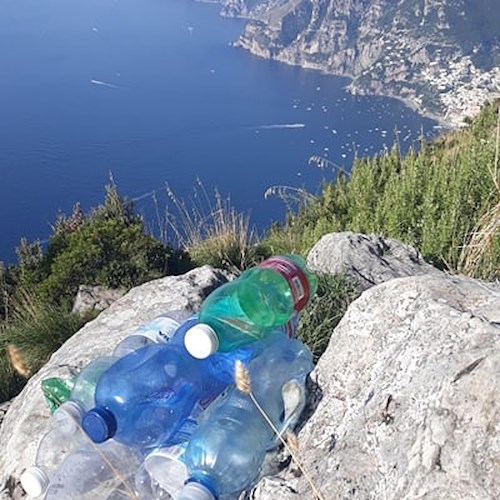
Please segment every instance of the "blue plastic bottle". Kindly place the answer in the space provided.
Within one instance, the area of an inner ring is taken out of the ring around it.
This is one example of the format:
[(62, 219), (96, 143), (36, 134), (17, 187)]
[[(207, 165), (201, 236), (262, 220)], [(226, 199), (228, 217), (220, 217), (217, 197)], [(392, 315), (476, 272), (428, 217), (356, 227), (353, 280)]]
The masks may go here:
[(295, 254), (273, 257), (246, 271), (236, 280), (225, 284), (210, 294), (204, 302), (199, 314), (200, 323), (187, 332), (185, 338), (186, 349), (195, 357), (202, 359), (216, 352), (226, 352), (263, 338), (276, 328), (284, 325), (305, 307), (315, 292), (317, 283), (316, 276), (307, 270), (304, 260)]
[[(249, 395), (234, 388), (229, 391), (228, 395), (215, 403), (215, 407), (192, 435), (182, 459), (189, 471), (189, 479), (179, 496), (178, 500), (214, 499), (224, 495), (236, 495), (251, 485), (258, 475), (266, 452), (275, 441), (276, 435), (252, 401)], [(278, 430), (282, 431), (285, 424), (285, 409), (282, 395), (283, 387), (293, 379), (303, 385), (306, 376), (313, 368), (311, 352), (299, 340), (289, 339), (282, 335), (276, 335), (265, 341), (266, 349), (248, 365), (252, 391), (256, 399)]]
[(152, 344), (133, 352), (117, 361), (100, 377), (95, 393), (96, 407), (86, 413), (82, 423), (84, 429), (94, 442), (103, 442), (112, 437), (125, 444), (146, 450), (162, 445), (172, 444), (169, 440), (173, 438), (197, 405), (204, 401), (211, 401), (229, 384), (214, 376), (212, 364), (198, 360), (188, 354), (182, 345), (168, 344)]

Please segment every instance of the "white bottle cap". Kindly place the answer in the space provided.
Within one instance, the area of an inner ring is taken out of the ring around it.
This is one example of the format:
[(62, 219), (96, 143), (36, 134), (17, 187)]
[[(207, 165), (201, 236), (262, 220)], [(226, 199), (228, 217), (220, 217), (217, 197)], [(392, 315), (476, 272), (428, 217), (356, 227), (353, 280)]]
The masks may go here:
[(183, 488), (179, 494), (176, 500), (215, 500), (216, 498), (211, 492), (210, 490), (201, 484), (196, 482), (188, 482)]
[(186, 350), (194, 357), (200, 359), (206, 358), (217, 351), (219, 345), (219, 341), (216, 333), (213, 328), (206, 324), (202, 323), (199, 323), (188, 329), (185, 335), (184, 342)]
[(31, 496), (36, 497), (43, 495), (49, 487), (50, 481), (46, 473), (38, 467), (34, 466), (25, 470), (20, 479), (21, 484), (26, 493)]

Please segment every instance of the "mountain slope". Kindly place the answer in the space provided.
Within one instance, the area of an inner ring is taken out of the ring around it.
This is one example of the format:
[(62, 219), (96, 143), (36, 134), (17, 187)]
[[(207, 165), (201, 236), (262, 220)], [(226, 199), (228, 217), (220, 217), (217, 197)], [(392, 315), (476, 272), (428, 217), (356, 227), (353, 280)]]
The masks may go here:
[(236, 45), (249, 50), (256, 55), (352, 78), (351, 91), (359, 93), (382, 94), (398, 97), (424, 112), (453, 125), (459, 125), (465, 116), (474, 115), (485, 100), (500, 93), (500, 3), (495, 0), (222, 0), (224, 15), (248, 17), (250, 21)]

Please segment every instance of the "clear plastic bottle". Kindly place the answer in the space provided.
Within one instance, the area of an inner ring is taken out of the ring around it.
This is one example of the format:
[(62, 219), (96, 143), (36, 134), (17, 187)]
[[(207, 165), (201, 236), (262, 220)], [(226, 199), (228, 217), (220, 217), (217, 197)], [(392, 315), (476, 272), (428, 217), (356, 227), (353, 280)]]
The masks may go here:
[(141, 499), (152, 498), (162, 498), (163, 495), (167, 498), (176, 497), (182, 489), (186, 480), (188, 479), (188, 471), (181, 457), (184, 452), (187, 442), (156, 450), (146, 456), (136, 475), (135, 480), (136, 491)]
[(112, 440), (99, 445), (88, 441), (86, 445), (74, 450), (68, 454), (53, 475), (45, 500), (90, 500), (112, 498), (133, 498), (135, 494), (134, 480), (136, 472), (143, 461), (139, 451)]
[[(234, 388), (229, 391), (227, 396), (218, 401), (207, 419), (202, 422), (190, 438), (182, 459), (189, 471), (189, 479), (178, 498), (183, 499), (211, 499), (226, 495), (236, 495), (251, 485), (259, 474), (267, 450), (273, 446), (276, 436), (248, 394)], [(307, 374), (313, 369), (311, 352), (299, 340), (289, 339), (282, 335), (277, 335), (265, 340), (266, 348), (261, 355), (252, 360), (249, 366), (250, 381), (253, 395), (278, 431), (282, 431), (287, 422), (282, 394), (284, 386), (293, 379), (303, 386)]]
[(110, 356), (103, 356), (93, 360), (85, 366), (72, 382), (72, 387), (69, 399), (58, 407), (53, 414), (49, 430), (42, 439), (38, 447), (35, 465), (27, 469), (21, 479), (23, 487), (31, 496), (39, 496), (45, 492), (50, 482), (52, 473), (67, 454), (76, 447), (90, 441), (81, 428), (81, 424), (84, 413), (95, 405), (94, 396), (97, 382), (103, 372), (109, 368), (118, 358)]
[(71, 450), (89, 441), (85, 435), (80, 426), (81, 419), (83, 414), (81, 406), (75, 402), (67, 401), (57, 408), (52, 416), (50, 428), (43, 437), (39, 444), (35, 461), (35, 465), (25, 470), (21, 477), (21, 484), (26, 493), (34, 497), (43, 495), (47, 490), (51, 481), (52, 476), (62, 460)]
[(285, 255), (269, 258), (257, 266), (246, 271), (236, 280), (225, 284), (210, 294), (202, 305), (199, 315), (200, 323), (189, 330), (184, 338), (186, 348), (191, 355), (201, 359), (207, 357), (217, 351), (226, 352), (264, 337), (277, 327), (284, 325), (306, 306), (316, 289), (317, 281), (315, 275), (307, 270), (304, 260), (298, 255)]
[(197, 360), (188, 354), (183, 345), (169, 344), (152, 344), (133, 352), (117, 361), (102, 375), (97, 385), (95, 397), (96, 407), (86, 413), (83, 419), (83, 427), (94, 442), (101, 442), (113, 438), (125, 444), (145, 450), (168, 444), (170, 438), (175, 436), (197, 404), (204, 400), (211, 401), (227, 386), (227, 381), (222, 381), (213, 375), (213, 368), (210, 362)]
[(125, 338), (117, 344), (113, 352), (113, 356), (122, 357), (140, 348), (153, 343), (169, 342), (180, 325), (192, 315), (186, 310), (173, 310), (158, 316), (141, 327), (131, 335)]
[(79, 404), (82, 409), (82, 414), (95, 406), (95, 393), (98, 382), (102, 374), (114, 364), (119, 359), (115, 356), (101, 356), (88, 363), (75, 378), (74, 385), (71, 392), (70, 399), (72, 401)]

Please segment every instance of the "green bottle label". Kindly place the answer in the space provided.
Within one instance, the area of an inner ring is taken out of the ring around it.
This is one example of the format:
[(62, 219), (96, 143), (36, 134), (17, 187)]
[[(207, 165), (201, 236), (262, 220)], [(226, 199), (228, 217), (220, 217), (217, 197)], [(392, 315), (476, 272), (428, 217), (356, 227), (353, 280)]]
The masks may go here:
[(307, 305), (310, 294), (310, 287), (308, 279), (305, 273), (297, 263), (284, 257), (276, 256), (265, 260), (256, 267), (261, 268), (271, 269), (277, 272), (286, 279), (291, 290), (294, 303), (294, 308), (296, 311), (300, 311)]

